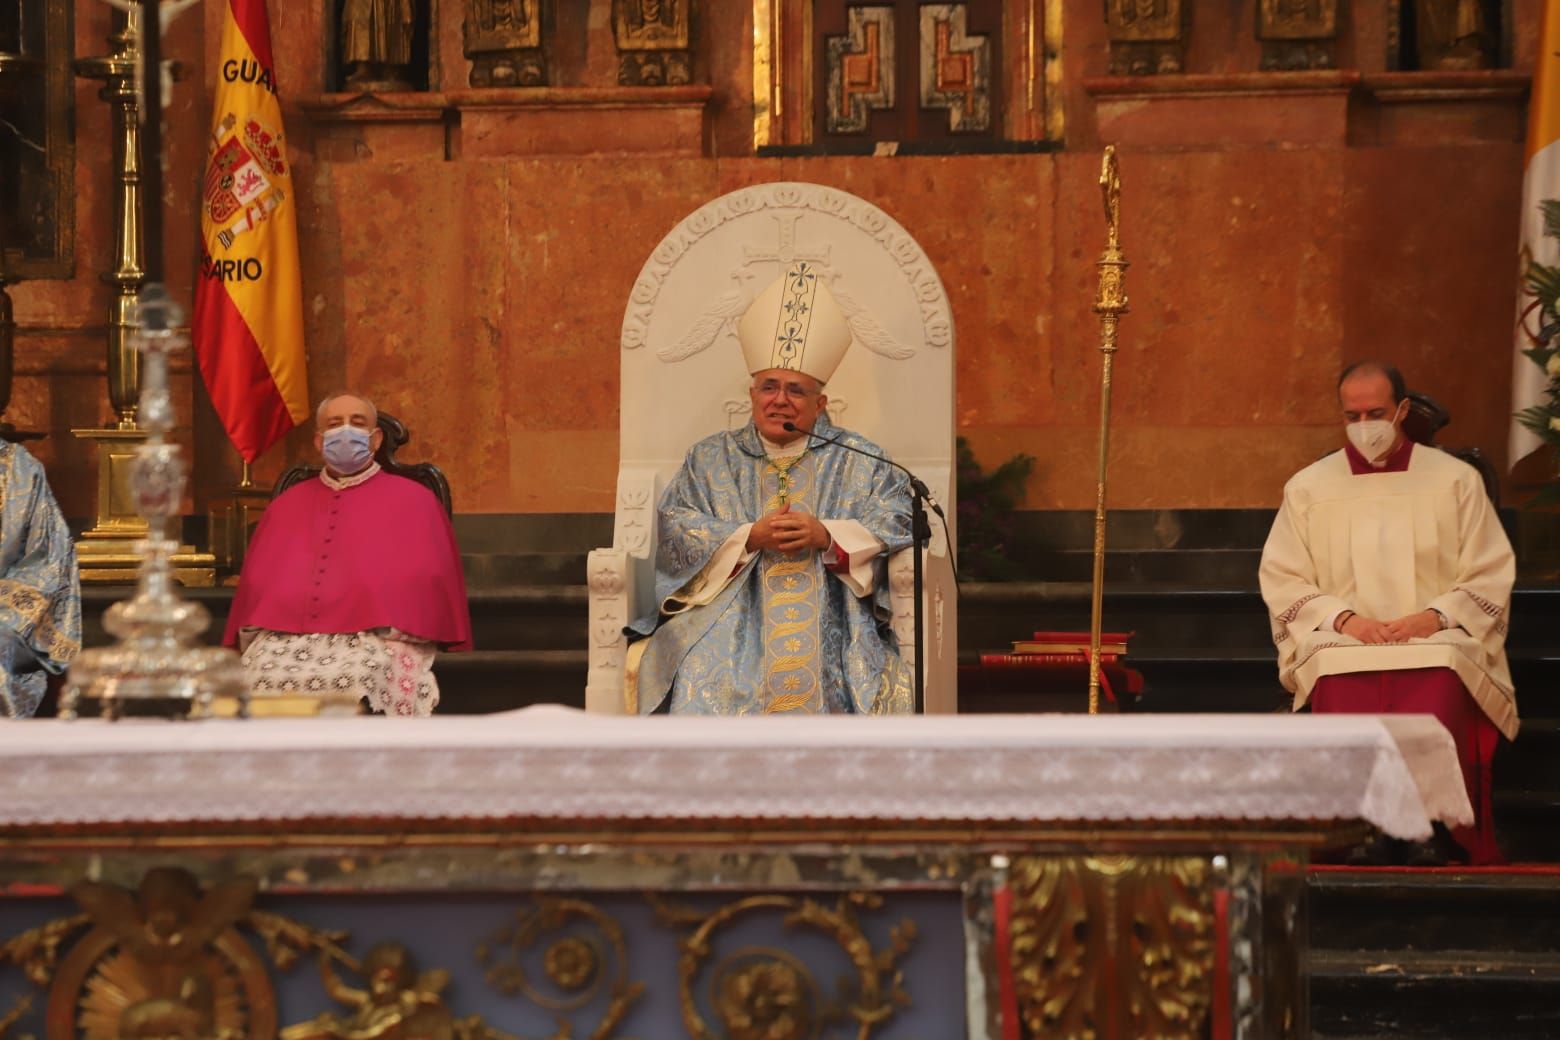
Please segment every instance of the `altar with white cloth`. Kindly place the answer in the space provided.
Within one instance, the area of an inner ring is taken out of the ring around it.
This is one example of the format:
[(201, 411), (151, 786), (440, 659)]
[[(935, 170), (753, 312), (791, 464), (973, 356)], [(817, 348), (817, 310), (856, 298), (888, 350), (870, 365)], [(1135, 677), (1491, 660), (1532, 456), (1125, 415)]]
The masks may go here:
[[(0, 810), (0, 1016), (15, 1006), (22, 1031), (32, 1019), (21, 997), (46, 991), (48, 1040), (134, 1034), (137, 1022), (190, 1009), (193, 1034), (292, 1040), (371, 1036), (739, 1038), (1139, 1036), (1285, 1037), (1306, 1035), (1303, 878), (1310, 851), (1360, 836), (1367, 823), (1404, 839), (1472, 819), (1450, 736), (1429, 716), (1024, 716), (736, 718), (615, 717), (544, 708), (484, 717), (153, 722), (26, 722), (0, 726), (0, 764), (9, 780)], [(402, 1011), (392, 1024), (357, 983), (389, 958), (416, 959), (394, 986)], [(295, 965), (316, 958), (326, 989)]]

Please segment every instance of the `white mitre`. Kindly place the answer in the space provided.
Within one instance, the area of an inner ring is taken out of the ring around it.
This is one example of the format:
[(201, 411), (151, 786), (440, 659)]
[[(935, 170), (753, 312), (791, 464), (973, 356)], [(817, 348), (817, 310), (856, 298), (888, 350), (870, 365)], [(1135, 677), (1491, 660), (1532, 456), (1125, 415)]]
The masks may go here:
[(826, 384), (834, 373), (852, 341), (852, 331), (844, 313), (812, 262), (792, 262), (785, 274), (763, 291), (743, 315), (736, 330), (750, 374), (772, 369), (795, 370)]

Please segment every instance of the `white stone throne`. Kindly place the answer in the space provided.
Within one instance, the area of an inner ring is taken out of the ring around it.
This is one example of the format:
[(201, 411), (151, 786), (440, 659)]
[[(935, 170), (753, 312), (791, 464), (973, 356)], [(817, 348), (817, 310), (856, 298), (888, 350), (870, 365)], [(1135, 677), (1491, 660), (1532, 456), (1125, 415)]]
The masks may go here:
[[(592, 712), (622, 713), (626, 623), (654, 609), (654, 563), (658, 498), (693, 443), (715, 431), (739, 427), (749, 420), (748, 378), (735, 334), (735, 323), (753, 299), (795, 258), (815, 261), (851, 322), (855, 341), (827, 388), (831, 418), (876, 442), (926, 483), (952, 522), (955, 518), (954, 333), (950, 307), (940, 278), (916, 240), (878, 207), (839, 189), (804, 183), (771, 183), (738, 190), (703, 205), (671, 230), (650, 255), (633, 287), (622, 327), (620, 449), (613, 545), (589, 555), (589, 665), (585, 703)], [(935, 516), (925, 569), (925, 701), (927, 712), (956, 712), (957, 599), (942, 525)], [(906, 549), (888, 561), (894, 627), (904, 658), (913, 661), (912, 554)]]

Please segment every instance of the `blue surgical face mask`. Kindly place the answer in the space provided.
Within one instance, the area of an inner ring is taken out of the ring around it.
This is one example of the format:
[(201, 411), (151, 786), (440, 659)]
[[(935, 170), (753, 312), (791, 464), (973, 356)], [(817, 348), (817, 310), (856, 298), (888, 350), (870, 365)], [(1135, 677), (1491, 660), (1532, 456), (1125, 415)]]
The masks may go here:
[(345, 475), (353, 474), (366, 467), (372, 458), (370, 443), (370, 431), (352, 426), (340, 426), (326, 432), (323, 436), (323, 455), (329, 467), (336, 472)]

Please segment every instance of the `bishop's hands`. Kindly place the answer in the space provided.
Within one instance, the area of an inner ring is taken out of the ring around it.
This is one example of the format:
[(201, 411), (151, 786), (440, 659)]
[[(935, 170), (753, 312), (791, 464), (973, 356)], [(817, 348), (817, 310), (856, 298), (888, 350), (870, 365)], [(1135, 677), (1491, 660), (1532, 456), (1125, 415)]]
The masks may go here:
[(1337, 627), (1338, 631), (1367, 644), (1403, 643), (1415, 638), (1425, 638), (1441, 630), (1440, 616), (1434, 611), (1429, 609), (1384, 622), (1352, 612), (1346, 615)]
[(764, 550), (783, 552), (794, 552), (806, 549), (827, 550), (832, 543), (832, 537), (825, 526), (814, 516), (804, 511), (791, 511), (787, 504), (757, 520), (750, 529), (745, 548), (750, 552)]

